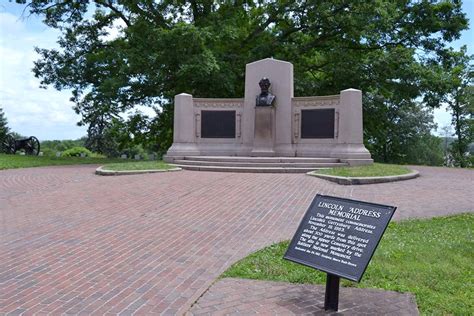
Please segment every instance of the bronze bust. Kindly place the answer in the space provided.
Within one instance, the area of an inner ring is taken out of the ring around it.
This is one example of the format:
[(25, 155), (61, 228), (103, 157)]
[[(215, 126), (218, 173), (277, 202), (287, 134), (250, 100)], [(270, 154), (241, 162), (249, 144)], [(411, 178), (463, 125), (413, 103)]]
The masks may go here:
[(261, 89), (261, 93), (257, 96), (256, 101), (256, 106), (272, 106), (275, 100), (276, 96), (275, 96), (269, 92), (269, 89), (271, 84), (269, 79), (265, 77), (260, 80), (259, 85)]

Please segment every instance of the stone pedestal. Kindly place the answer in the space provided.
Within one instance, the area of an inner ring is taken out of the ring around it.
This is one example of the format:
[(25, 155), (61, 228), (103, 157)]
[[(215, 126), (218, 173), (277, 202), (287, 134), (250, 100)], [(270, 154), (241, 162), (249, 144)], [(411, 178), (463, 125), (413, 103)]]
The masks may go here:
[(259, 81), (264, 77), (268, 78), (271, 83), (270, 92), (276, 96), (273, 115), (273, 135), (272, 151), (277, 156), (295, 156), (295, 152), (292, 146), (291, 133), (291, 104), (293, 96), (293, 66), (291, 63), (270, 58), (246, 64), (245, 89), (245, 94), (242, 125), (242, 129), (245, 133), (242, 134), (243, 148), (250, 148), (254, 156), (255, 142), (254, 135), (258, 135), (254, 130), (257, 122), (255, 118), (257, 114), (255, 110), (256, 98), (261, 92), (259, 85)]
[(255, 107), (255, 117), (254, 138), (253, 147), (251, 152), (251, 156), (274, 156), (275, 154), (274, 150), (275, 126), (274, 122), (275, 116), (275, 109), (272, 105), (268, 107)]

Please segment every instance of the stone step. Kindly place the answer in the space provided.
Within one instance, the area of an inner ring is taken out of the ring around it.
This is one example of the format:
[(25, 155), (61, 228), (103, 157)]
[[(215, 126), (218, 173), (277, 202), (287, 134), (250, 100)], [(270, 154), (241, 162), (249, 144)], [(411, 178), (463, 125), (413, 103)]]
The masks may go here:
[(281, 167), (242, 167), (220, 166), (209, 166), (189, 165), (185, 165), (175, 164), (176, 166), (181, 168), (185, 170), (202, 171), (226, 172), (249, 173), (305, 173), (316, 170), (321, 169), (328, 169), (326, 168), (315, 168)]
[(244, 156), (246, 157), (236, 156), (185, 156), (182, 160), (203, 161), (226, 162), (242, 162), (265, 163), (335, 163), (339, 162), (339, 158), (322, 158), (300, 157), (252, 157)]
[(310, 162), (312, 163), (304, 162), (263, 162), (241, 161), (237, 162), (231, 161), (215, 161), (193, 160), (175, 160), (172, 164), (182, 165), (205, 166), (228, 167), (250, 167), (257, 168), (262, 167), (275, 168), (273, 167), (282, 168), (315, 168), (313, 169), (322, 168), (330, 168), (346, 166), (348, 165), (346, 163), (336, 162)]

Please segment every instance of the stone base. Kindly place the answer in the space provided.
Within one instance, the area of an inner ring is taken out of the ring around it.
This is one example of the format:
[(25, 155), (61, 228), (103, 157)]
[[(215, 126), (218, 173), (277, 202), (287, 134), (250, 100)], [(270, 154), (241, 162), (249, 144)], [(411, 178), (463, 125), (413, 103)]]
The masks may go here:
[(186, 170), (205, 171), (230, 172), (265, 173), (304, 173), (315, 170), (348, 166), (348, 164), (340, 162), (339, 159), (331, 158), (309, 158), (287, 157), (247, 157), (225, 156), (185, 156), (180, 159), (176, 159), (171, 163)]
[(223, 142), (221, 143), (211, 143), (201, 144), (197, 143), (193, 144), (185, 143), (174, 143), (167, 153), (166, 156), (170, 158), (172, 157), (195, 156), (250, 156), (251, 149), (248, 147), (233, 143), (227, 143)]
[(217, 140), (220, 142), (208, 143), (174, 143), (164, 158), (166, 162), (171, 162), (182, 159), (186, 156), (216, 156), (231, 157), (235, 156), (242, 157), (293, 157), (316, 158), (335, 158), (351, 166), (366, 165), (374, 163), (370, 154), (363, 144), (335, 144), (331, 143), (325, 144), (277, 144), (274, 146), (270, 146), (271, 141), (268, 137), (272, 135), (269, 133), (262, 138), (252, 145), (245, 144), (241, 144), (234, 142), (227, 142), (224, 140)]
[(174, 144), (167, 153), (164, 158), (168, 162), (181, 159), (186, 156), (216, 156), (231, 157), (235, 156), (240, 157), (286, 157), (319, 158), (335, 158), (351, 166), (366, 165), (374, 163), (370, 155), (363, 145), (347, 144), (327, 144), (296, 146), (294, 147), (290, 145), (275, 146), (275, 149), (266, 147), (252, 148), (249, 146), (224, 143), (217, 143), (215, 144), (198, 144), (194, 145), (184, 144)]
[(274, 156), (285, 157), (296, 157), (296, 150), (294, 149), (294, 145), (290, 143), (291, 144), (276, 144), (275, 147), (275, 151), (276, 155)]
[(261, 149), (255, 149), (251, 151), (250, 156), (253, 157), (275, 157), (275, 151), (271, 150), (272, 149), (267, 150)]
[(173, 144), (168, 150), (166, 156), (171, 157), (175, 157), (191, 155), (199, 155), (200, 151), (195, 143), (173, 143)]
[(320, 144), (297, 144), (295, 149), (296, 149), (295, 155), (298, 157), (325, 157), (345, 159), (356, 159), (371, 160), (371, 156), (369, 151), (365, 147), (363, 144), (352, 144), (330, 143), (326, 144), (322, 143)]

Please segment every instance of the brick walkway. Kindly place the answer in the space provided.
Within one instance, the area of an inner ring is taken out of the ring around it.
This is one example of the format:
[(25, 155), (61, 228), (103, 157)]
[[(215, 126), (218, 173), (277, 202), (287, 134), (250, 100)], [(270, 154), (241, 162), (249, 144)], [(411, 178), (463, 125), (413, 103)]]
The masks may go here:
[[(256, 314), (271, 315), (328, 315), (324, 310), (325, 287), (316, 285), (298, 285), (279, 282), (274, 282), (236, 279), (228, 278), (219, 281), (210, 288), (189, 311), (188, 316), (209, 315), (252, 315)], [(330, 314), (357, 316), (357, 315), (399, 315), (413, 316), (419, 314), (414, 295), (408, 293), (404, 294), (395, 292), (372, 289), (346, 288), (340, 288), (339, 312)]]
[(186, 171), (171, 173), (116, 177), (100, 177), (93, 174), (94, 168), (90, 166), (23, 169), (0, 171), (0, 313), (23, 314), (132, 314), (180, 314), (186, 312), (192, 304), (229, 265), (249, 253), (269, 244), (291, 237), (304, 212), (316, 193), (356, 198), (369, 201), (400, 206), (394, 218), (425, 217), (471, 211), (474, 204), (473, 184), (474, 171), (466, 170), (420, 167), (422, 175), (419, 179), (402, 182), (362, 186), (341, 186), (312, 177), (296, 174), (253, 174), (209, 173)]

